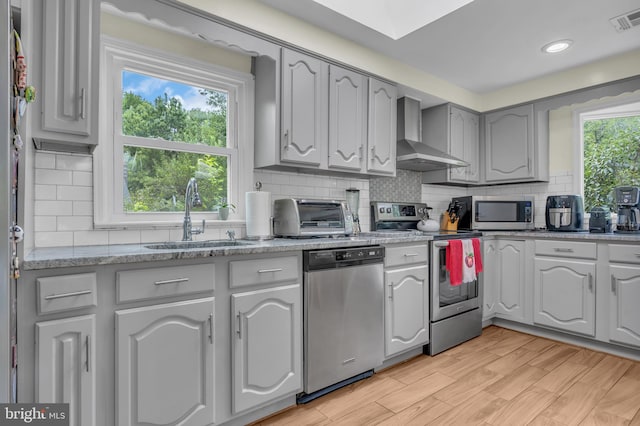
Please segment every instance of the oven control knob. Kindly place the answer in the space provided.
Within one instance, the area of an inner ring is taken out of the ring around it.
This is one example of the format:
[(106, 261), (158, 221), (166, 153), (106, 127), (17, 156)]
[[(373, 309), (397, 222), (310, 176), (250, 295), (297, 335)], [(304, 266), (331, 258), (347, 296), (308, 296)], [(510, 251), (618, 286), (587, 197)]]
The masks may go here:
[(389, 213), (390, 214), (392, 210), (390, 207), (387, 207), (386, 209), (386, 213)]
[(380, 207), (379, 210), (380, 213), (384, 213), (385, 212), (385, 208), (384, 207)]

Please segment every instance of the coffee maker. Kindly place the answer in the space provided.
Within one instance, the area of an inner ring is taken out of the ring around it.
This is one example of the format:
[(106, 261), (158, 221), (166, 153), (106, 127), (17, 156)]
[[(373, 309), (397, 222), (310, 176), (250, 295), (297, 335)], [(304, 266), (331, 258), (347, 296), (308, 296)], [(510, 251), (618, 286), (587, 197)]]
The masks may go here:
[(546, 226), (549, 231), (582, 231), (584, 212), (582, 197), (578, 195), (554, 195), (547, 197), (546, 206)]
[(624, 186), (626, 187), (618, 187), (614, 189), (615, 193), (615, 200), (618, 210), (618, 217), (616, 225), (616, 232), (625, 233), (640, 233), (640, 188), (638, 187)]

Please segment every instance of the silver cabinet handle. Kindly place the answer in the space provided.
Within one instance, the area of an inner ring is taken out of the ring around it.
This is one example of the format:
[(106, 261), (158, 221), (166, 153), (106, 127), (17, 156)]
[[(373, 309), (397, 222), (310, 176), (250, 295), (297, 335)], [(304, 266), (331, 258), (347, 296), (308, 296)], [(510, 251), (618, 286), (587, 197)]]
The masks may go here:
[(178, 279), (174, 279), (155, 281), (154, 284), (157, 285), (175, 284), (179, 283), (188, 282), (189, 280), (189, 278), (176, 278)]
[(241, 313), (239, 313), (236, 315), (238, 324), (238, 328), (236, 332), (238, 336), (238, 339), (242, 339), (242, 335), (241, 332), (242, 328), (242, 324)]
[(288, 129), (284, 132), (283, 136), (284, 142), (284, 148), (285, 150), (289, 149), (289, 131)]
[(213, 314), (210, 314), (208, 318), (209, 334), (208, 336), (209, 340), (210, 343), (213, 344)]
[(616, 279), (614, 275), (611, 275), (611, 290), (615, 296), (617, 293), (617, 284)]
[(572, 253), (574, 250), (570, 248), (554, 248), (554, 251), (557, 252), (563, 252)]
[(93, 293), (92, 292), (91, 290), (83, 290), (79, 291), (65, 293), (53, 294), (45, 296), (44, 299), (47, 300), (52, 300), (62, 298), (77, 296), (89, 294)]
[(85, 345), (86, 365), (86, 371), (89, 372), (90, 368), (90, 356), (91, 352), (90, 347), (90, 337), (88, 334), (85, 339)]
[(363, 147), (364, 146), (360, 145), (359, 150), (359, 161), (362, 162), (363, 160), (364, 155), (363, 154)]
[(86, 101), (85, 90), (84, 88), (81, 89), (80, 100), (80, 115), (81, 119), (85, 119), (86, 114), (85, 113), (85, 105)]
[(593, 276), (590, 272), (588, 275), (588, 283), (589, 291), (592, 292), (593, 292)]
[(404, 256), (407, 257), (414, 257), (420, 255), (417, 253), (405, 253)]
[(388, 285), (389, 289), (389, 294), (388, 298), (392, 300), (393, 300), (393, 293), (394, 289), (393, 288), (393, 283), (392, 283)]
[(636, 258), (637, 257), (640, 257), (640, 253), (635, 253)]
[(259, 273), (267, 273), (280, 272), (284, 270), (281, 268), (275, 268), (273, 269), (263, 269), (256, 271)]
[(372, 162), (375, 161), (375, 146), (372, 146), (370, 150), (371, 152), (371, 160)]

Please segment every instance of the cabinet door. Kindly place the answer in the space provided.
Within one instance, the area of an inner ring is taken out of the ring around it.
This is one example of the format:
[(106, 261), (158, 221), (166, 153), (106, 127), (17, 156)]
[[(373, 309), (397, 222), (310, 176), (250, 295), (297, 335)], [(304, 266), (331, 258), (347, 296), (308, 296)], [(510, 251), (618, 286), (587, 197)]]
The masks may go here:
[(40, 322), (36, 323), (36, 366), (35, 401), (43, 403), (69, 403), (69, 426), (96, 425), (96, 384), (95, 375), (96, 371), (95, 356), (96, 349), (95, 314), (64, 319)]
[(640, 309), (638, 309), (638, 301), (640, 301), (640, 266), (617, 266), (610, 266), (611, 281), (610, 304), (609, 303), (610, 314), (609, 339), (614, 342), (632, 345), (640, 347)]
[(367, 172), (375, 174), (395, 175), (396, 167), (396, 142), (397, 136), (396, 132), (397, 114), (397, 87), (371, 78), (369, 80), (369, 98)]
[(501, 317), (512, 320), (525, 322), (525, 245), (524, 241), (508, 240), (503, 241), (499, 240), (497, 243), (497, 249), (498, 269), (497, 267), (498, 278), (495, 289), (496, 304), (495, 308), (496, 314)]
[(92, 78), (96, 78), (98, 70), (92, 69), (92, 53), (92, 44), (93, 32), (98, 30), (93, 27), (93, 0), (48, 0), (43, 2), (43, 42), (42, 75), (43, 80), (42, 109), (42, 129), (48, 131), (77, 134), (86, 136), (90, 134), (90, 116), (89, 110), (95, 102), (92, 86)]
[(281, 133), (282, 142), (281, 161), (298, 163), (312, 167), (326, 167), (327, 137), (328, 120), (327, 116), (328, 104), (328, 93), (327, 64), (318, 59), (287, 49), (283, 49), (282, 69), (283, 73), (282, 96), (282, 122)]
[(367, 78), (360, 74), (331, 65), (330, 69), (329, 88), (329, 168), (343, 169), (360, 172), (364, 165), (364, 149), (367, 139)]
[(483, 273), (480, 275), (482, 284), (481, 288), (482, 296), (482, 317), (483, 321), (489, 320), (494, 317), (496, 310), (496, 296), (495, 289), (498, 284), (497, 267), (498, 267), (496, 246), (498, 241), (484, 240), (483, 243)]
[(199, 425), (212, 424), (214, 420), (213, 374), (214, 370), (213, 345), (213, 325), (214, 297), (118, 311), (116, 311), (116, 417), (119, 425), (161, 425), (188, 424)]
[(525, 105), (520, 107), (488, 114), (485, 118), (485, 160), (486, 182), (505, 181), (529, 178), (533, 177), (534, 143), (534, 116), (533, 105)]
[(452, 180), (467, 182), (479, 182), (479, 115), (451, 106), (450, 113), (450, 154), (469, 163), (469, 167), (450, 168), (450, 179)]
[(302, 340), (301, 322), (301, 284), (295, 284), (271, 289), (232, 294), (233, 354), (233, 389), (232, 397), (234, 414), (240, 412), (297, 391), (302, 389), (301, 350)]
[(429, 299), (428, 266), (421, 266), (385, 271), (385, 356), (390, 356), (428, 342), (429, 336)]
[(591, 261), (570, 260), (566, 258), (552, 259), (535, 257), (534, 296), (534, 320), (536, 324), (544, 325), (589, 336), (595, 336), (595, 264)]

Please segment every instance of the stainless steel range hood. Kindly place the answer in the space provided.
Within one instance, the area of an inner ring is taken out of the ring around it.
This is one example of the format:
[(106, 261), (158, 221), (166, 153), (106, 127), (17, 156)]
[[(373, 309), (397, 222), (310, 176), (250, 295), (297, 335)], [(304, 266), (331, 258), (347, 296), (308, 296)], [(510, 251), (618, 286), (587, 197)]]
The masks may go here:
[(398, 99), (397, 112), (398, 117), (397, 128), (397, 147), (396, 168), (418, 171), (428, 171), (458, 167), (466, 167), (470, 164), (421, 142), (422, 135), (420, 101), (407, 97)]

